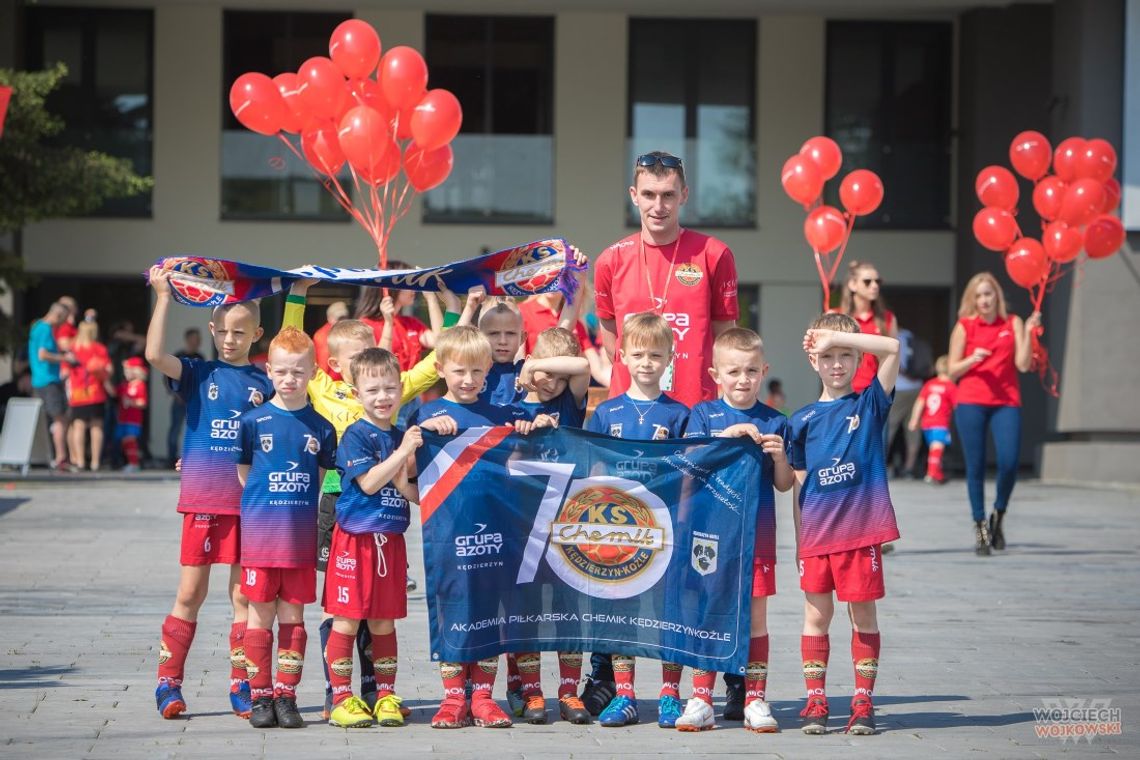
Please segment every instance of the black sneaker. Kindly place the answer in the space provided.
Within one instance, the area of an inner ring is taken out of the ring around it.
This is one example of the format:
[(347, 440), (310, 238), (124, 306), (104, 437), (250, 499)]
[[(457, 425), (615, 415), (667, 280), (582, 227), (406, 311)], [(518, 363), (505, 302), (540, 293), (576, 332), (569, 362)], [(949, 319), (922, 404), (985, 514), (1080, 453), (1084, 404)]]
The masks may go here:
[(807, 706), (800, 712), (801, 722), (801, 729), (804, 734), (811, 735), (821, 735), (826, 734), (829, 715), (829, 707), (825, 698), (816, 696), (809, 698)]
[(616, 696), (616, 685), (614, 681), (602, 681), (589, 678), (581, 695), (581, 700), (589, 714), (596, 717), (603, 711)]
[(296, 699), (291, 697), (276, 697), (273, 701), (273, 705), (276, 716), (277, 725), (282, 728), (291, 729), (300, 728), (304, 727), (305, 723), (297, 708)]
[(258, 697), (252, 701), (251, 712), (249, 720), (251, 726), (260, 729), (278, 727), (278, 721), (274, 706), (274, 699), (271, 697)]
[(1005, 550), (1005, 542), (1002, 527), (1002, 521), (1004, 516), (1004, 512), (996, 511), (990, 514), (989, 522), (990, 544), (994, 550)]
[(542, 725), (547, 723), (547, 713), (545, 705), (545, 699), (541, 693), (536, 693), (526, 699), (521, 717), (529, 724)]
[(976, 541), (975, 550), (976, 555), (981, 556), (989, 556), (991, 553), (990, 536), (986, 521), (982, 520), (977, 520), (975, 524)]
[(874, 717), (873, 706), (870, 700), (862, 699), (852, 702), (851, 716), (847, 726), (847, 733), (858, 735), (873, 735), (877, 733)]
[(723, 714), (724, 719), (730, 721), (743, 721), (744, 717), (745, 697), (745, 689), (743, 677), (736, 676), (730, 680), (726, 675), (725, 679), (726, 691), (726, 699)]

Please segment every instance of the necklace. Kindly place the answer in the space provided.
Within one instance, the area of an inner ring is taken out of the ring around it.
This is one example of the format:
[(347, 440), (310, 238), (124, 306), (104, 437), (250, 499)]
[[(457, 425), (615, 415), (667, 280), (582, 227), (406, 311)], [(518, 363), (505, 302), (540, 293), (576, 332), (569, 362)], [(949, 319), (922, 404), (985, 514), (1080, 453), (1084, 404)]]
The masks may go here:
[(667, 301), (667, 295), (673, 276), (676, 259), (684, 230), (680, 227), (670, 260), (669, 270), (666, 276), (662, 297), (658, 300), (655, 296), (646, 258), (644, 238), (639, 235), (639, 251), (641, 264), (646, 277), (647, 287), (651, 302), (653, 312), (659, 315), (664, 311)]
[(654, 399), (643, 412), (640, 407), (631, 398), (630, 402), (638, 416), (638, 423), (644, 425), (645, 416), (650, 412), (657, 402), (658, 399)]

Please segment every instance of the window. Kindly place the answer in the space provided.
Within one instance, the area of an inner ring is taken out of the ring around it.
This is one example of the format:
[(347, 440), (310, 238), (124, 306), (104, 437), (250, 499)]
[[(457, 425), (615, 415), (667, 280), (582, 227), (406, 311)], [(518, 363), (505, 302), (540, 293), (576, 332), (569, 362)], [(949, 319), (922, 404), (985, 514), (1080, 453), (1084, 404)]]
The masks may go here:
[[(221, 215), (223, 219), (283, 219), (348, 221), (349, 217), (330, 193), (326, 191), (311, 167), (277, 139), (257, 134), (242, 127), (229, 108), (229, 91), (233, 81), (243, 73), (254, 71), (272, 76), (284, 72), (295, 72), (310, 56), (328, 56), (328, 40), (336, 26), (351, 16), (339, 13), (228, 11), (224, 15), (224, 57), (221, 93), (223, 108)], [(349, 177), (345, 168), (343, 178)]]
[[(840, 177), (858, 167), (878, 172), (886, 189), (884, 201), (875, 213), (860, 220), (860, 226), (903, 229), (947, 228), (950, 224), (950, 189), (952, 28), (950, 23), (828, 22), (827, 33), (826, 133), (838, 142), (845, 155)], [(828, 185), (828, 202), (838, 206), (838, 181)]]
[(426, 21), (426, 58), (431, 76), (430, 87), (448, 89), (457, 96), (464, 111), (460, 134), (453, 140), (454, 166), (449, 179), (441, 186), (425, 195), (424, 222), (553, 223), (553, 105), (554, 19), (546, 17), (428, 15)]
[[(47, 108), (65, 121), (65, 130), (55, 138), (62, 144), (98, 151), (130, 160), (136, 173), (148, 177), (152, 172), (152, 110), (153, 12), (145, 10), (76, 9), (35, 6), (27, 9), (27, 63), (30, 69), (43, 69), (61, 61), (67, 65), (68, 73), (48, 99)], [(95, 214), (100, 216), (145, 217), (152, 215), (152, 194), (148, 191), (131, 197), (107, 200)]]
[(756, 284), (744, 284), (738, 283), (738, 300), (739, 316), (736, 322), (737, 326), (760, 332), (760, 286)]
[[(628, 125), (630, 178), (636, 155), (660, 149), (683, 157), (690, 196), (682, 212), (682, 222), (708, 226), (755, 227), (755, 134), (756, 24), (754, 20), (699, 20), (631, 19), (629, 26), (629, 104)], [(638, 224), (636, 210), (626, 203), (627, 219), (632, 227)]]

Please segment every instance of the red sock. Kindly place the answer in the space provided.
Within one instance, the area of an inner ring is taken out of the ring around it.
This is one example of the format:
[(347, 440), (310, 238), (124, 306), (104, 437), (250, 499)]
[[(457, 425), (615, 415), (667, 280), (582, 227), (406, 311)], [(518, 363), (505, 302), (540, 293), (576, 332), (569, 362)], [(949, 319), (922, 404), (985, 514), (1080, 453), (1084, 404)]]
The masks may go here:
[(396, 632), (372, 637), (373, 663), (374, 667), (378, 698), (395, 693), (395, 685), (398, 667), (398, 661), (397, 656), (398, 648)]
[(683, 670), (683, 666), (678, 664), (667, 662), (662, 662), (662, 685), (658, 696), (672, 696), (679, 699), (679, 686)]
[(522, 687), (522, 678), (517, 660), (517, 656), (513, 653), (506, 654), (507, 668), (506, 687), (508, 691), (517, 690)]
[[(517, 665), (521, 680), (521, 687), (524, 698), (535, 696), (542, 696), (541, 681), (541, 656), (539, 652), (519, 653), (513, 659), (517, 660)], [(508, 655), (508, 661), (512, 658)]]
[(184, 676), (184, 664), (196, 630), (196, 622), (190, 622), (168, 615), (163, 622), (159, 656), (158, 679), (173, 686), (180, 686)]
[(244, 640), (244, 645), (246, 656), (247, 672), (250, 683), (252, 699), (273, 696), (273, 686), (271, 652), (273, 644), (273, 635), (270, 629), (247, 628)]
[(139, 456), (138, 443), (136, 438), (132, 437), (123, 438), (121, 444), (124, 455), (128, 464), (138, 466), (140, 461)]
[(745, 704), (758, 699), (762, 701), (766, 699), (766, 689), (769, 649), (769, 638), (767, 634), (763, 636), (750, 638), (748, 661), (745, 676)]
[(716, 672), (698, 669), (694, 669), (692, 676), (692, 694), (693, 698), (702, 700), (711, 705), (712, 703), (712, 692), (715, 685)]
[(623, 655), (612, 655), (612, 662), (614, 673), (617, 696), (625, 696), (631, 699), (635, 699), (634, 681), (635, 675), (635, 657)]
[(307, 637), (303, 624), (278, 624), (277, 677), (274, 686), (274, 697), (296, 698), (296, 688), (302, 676)]
[(499, 663), (499, 656), (493, 656), (469, 664), (469, 675), (473, 685), (472, 699), (491, 698)]
[(468, 663), (457, 663), (441, 662), (439, 666), (440, 674), (444, 690), (445, 699), (457, 698), (465, 701), (465, 689), (469, 668)]
[(817, 696), (826, 697), (825, 690), (826, 673), (829, 654), (829, 635), (819, 636), (801, 635), (801, 649), (803, 664), (803, 673), (808, 697)]
[(944, 451), (944, 447), (933, 447), (928, 451), (927, 470), (927, 476), (936, 479), (940, 480), (944, 478), (942, 466), (942, 460)]
[(229, 635), (231, 671), (230, 677), (231, 687), (239, 685), (247, 679), (244, 645), (244, 638), (247, 626), (247, 622), (234, 622), (231, 627), (230, 637)]
[(581, 652), (563, 652), (558, 652), (559, 674), (560, 680), (557, 694), (560, 699), (565, 696), (577, 696), (578, 684), (581, 678), (583, 657)]
[(332, 690), (332, 698), (334, 705), (338, 704), (352, 696), (353, 657), (356, 639), (355, 635), (339, 633), (334, 629), (329, 634), (325, 652), (329, 680)]
[(854, 695), (872, 698), (878, 669), (878, 662), (881, 645), (880, 633), (869, 633), (852, 631), (851, 651), (855, 674), (855, 686)]

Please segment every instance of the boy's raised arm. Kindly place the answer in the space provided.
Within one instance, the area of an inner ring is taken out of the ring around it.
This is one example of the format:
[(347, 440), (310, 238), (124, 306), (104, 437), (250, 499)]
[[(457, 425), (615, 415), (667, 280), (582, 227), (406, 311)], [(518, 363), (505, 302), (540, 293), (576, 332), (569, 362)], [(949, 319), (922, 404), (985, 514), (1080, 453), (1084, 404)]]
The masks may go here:
[(293, 282), (287, 296), (282, 323), (282, 327), (292, 327), (304, 331), (304, 313), (307, 301), (307, 290), (318, 281), (314, 279), (300, 279)]
[(884, 391), (889, 394), (894, 388), (899, 370), (899, 340), (888, 336), (859, 333), (851, 333), (820, 329), (809, 329), (804, 338), (804, 349), (810, 353), (819, 354), (831, 347), (849, 347), (875, 356), (879, 363), (877, 376)]
[(156, 294), (155, 307), (147, 330), (145, 356), (147, 362), (172, 380), (180, 380), (182, 376), (182, 365), (179, 359), (165, 350), (164, 346), (165, 324), (171, 300), (170, 281), (171, 272), (155, 265), (149, 272), (149, 281)]

